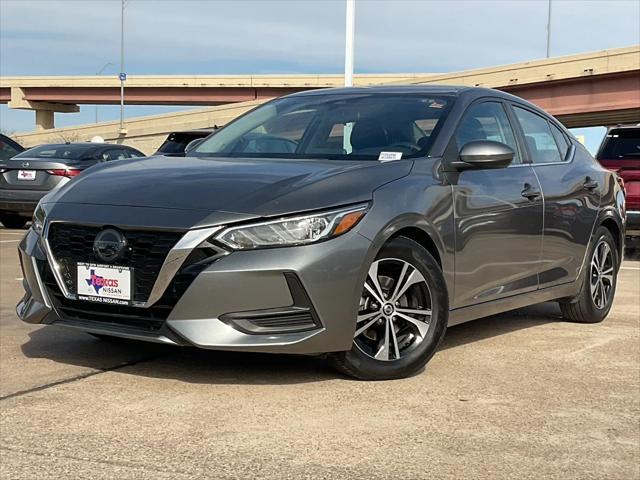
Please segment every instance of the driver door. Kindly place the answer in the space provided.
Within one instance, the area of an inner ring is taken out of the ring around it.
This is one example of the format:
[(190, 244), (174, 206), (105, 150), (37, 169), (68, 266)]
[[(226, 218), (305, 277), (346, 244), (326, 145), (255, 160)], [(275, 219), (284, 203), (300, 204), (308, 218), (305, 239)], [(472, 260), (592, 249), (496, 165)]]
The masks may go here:
[(470, 169), (448, 175), (453, 189), (455, 229), (455, 287), (453, 308), (468, 306), (530, 291), (536, 290), (538, 285), (537, 273), (542, 251), (543, 205), (541, 187), (531, 166), (522, 162), (519, 145), (504, 104), (499, 100), (491, 101), (484, 100), (473, 104), (468, 108), (457, 128), (452, 142), (456, 144), (447, 150), (457, 155), (466, 143), (479, 140), (489, 140), (503, 143), (514, 149), (515, 157), (510, 167), (494, 169)]

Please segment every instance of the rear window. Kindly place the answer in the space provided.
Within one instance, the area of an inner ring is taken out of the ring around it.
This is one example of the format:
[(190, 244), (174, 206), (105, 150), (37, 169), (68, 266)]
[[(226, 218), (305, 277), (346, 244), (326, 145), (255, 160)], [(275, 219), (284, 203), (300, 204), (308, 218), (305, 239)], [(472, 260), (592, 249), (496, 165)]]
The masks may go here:
[(76, 145), (70, 144), (68, 145), (42, 145), (25, 151), (14, 157), (15, 159), (20, 158), (39, 159), (46, 160), (50, 159), (63, 160), (82, 160), (91, 158), (93, 150), (95, 150), (95, 146), (87, 145)]
[(597, 154), (598, 159), (610, 160), (627, 159), (640, 159), (640, 129), (616, 129), (609, 132), (605, 138), (599, 153)]

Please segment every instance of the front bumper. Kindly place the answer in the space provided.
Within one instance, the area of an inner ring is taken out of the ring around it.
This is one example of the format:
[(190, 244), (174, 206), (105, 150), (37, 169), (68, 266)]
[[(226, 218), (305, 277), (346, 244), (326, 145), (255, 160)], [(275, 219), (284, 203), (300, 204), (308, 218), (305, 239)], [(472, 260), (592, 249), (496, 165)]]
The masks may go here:
[(19, 190), (2, 189), (0, 192), (0, 211), (15, 213), (27, 216), (31, 216), (41, 198), (46, 195), (49, 191)]
[(366, 273), (363, 266), (368, 264), (371, 242), (355, 231), (328, 241), (308, 246), (236, 252), (218, 258), (198, 274), (173, 307), (159, 329), (147, 330), (96, 320), (91, 314), (84, 318), (70, 317), (51, 286), (51, 278), (47, 277), (48, 260), (41, 240), (31, 229), (18, 247), (24, 274), (25, 295), (17, 307), (18, 316), (26, 322), (62, 325), (90, 332), (179, 345), (191, 345), (209, 349), (309, 354), (348, 350), (351, 346), (361, 289)]

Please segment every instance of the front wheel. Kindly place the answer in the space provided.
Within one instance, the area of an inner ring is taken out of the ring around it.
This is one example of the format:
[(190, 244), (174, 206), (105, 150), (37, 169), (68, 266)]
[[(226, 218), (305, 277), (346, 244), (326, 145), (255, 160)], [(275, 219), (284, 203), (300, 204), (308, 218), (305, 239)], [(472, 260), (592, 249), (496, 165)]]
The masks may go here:
[(340, 372), (364, 380), (383, 380), (407, 377), (421, 370), (434, 354), (445, 333), (448, 316), (448, 301), (446, 287), (439, 265), (426, 249), (408, 238), (396, 237), (383, 247), (370, 267), (363, 287), (351, 351), (330, 354), (329, 359)]
[(580, 293), (573, 299), (559, 304), (564, 318), (570, 321), (581, 323), (598, 323), (605, 319), (611, 308), (616, 289), (618, 268), (618, 257), (619, 253), (612, 235), (608, 229), (601, 226), (596, 231), (587, 258), (589, 262), (585, 267), (584, 276)]

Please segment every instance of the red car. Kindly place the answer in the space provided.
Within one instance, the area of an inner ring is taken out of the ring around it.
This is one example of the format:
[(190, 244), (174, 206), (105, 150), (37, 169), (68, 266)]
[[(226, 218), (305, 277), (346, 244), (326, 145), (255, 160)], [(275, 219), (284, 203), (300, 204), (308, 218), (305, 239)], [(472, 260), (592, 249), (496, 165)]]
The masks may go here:
[(596, 156), (597, 160), (606, 168), (616, 172), (624, 182), (624, 188), (626, 192), (626, 226), (627, 246), (634, 248), (640, 247), (640, 124), (635, 126), (621, 126), (610, 129), (604, 139)]

